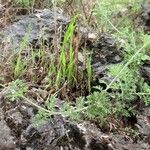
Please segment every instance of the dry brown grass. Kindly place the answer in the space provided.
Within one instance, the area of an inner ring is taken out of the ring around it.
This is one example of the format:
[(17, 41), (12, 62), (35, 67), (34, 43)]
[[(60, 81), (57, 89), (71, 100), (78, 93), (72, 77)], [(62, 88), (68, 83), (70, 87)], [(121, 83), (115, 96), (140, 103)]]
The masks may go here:
[(79, 22), (82, 23), (82, 24), (87, 26), (88, 25), (92, 25), (96, 23), (96, 20), (94, 16), (93, 15), (93, 8), (94, 8), (96, 4), (96, 0), (67, 0), (63, 5), (63, 7), (64, 11), (67, 15), (72, 16), (76, 14), (79, 14), (80, 17), (78, 18), (80, 19)]

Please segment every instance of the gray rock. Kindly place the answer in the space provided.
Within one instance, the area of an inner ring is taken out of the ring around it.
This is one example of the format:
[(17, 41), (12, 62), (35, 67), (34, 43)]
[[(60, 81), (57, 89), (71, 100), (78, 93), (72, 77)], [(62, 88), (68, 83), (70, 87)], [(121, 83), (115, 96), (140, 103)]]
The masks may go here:
[(92, 64), (98, 63), (105, 64), (118, 63), (122, 61), (122, 53), (121, 48), (120, 50), (117, 46), (117, 42), (114, 37), (109, 34), (105, 33), (104, 33), (100, 35), (96, 41), (93, 41), (92, 45), (91, 43), (91, 49), (93, 53), (92, 54)]
[(29, 148), (30, 147), (34, 147), (34, 149), (45, 150), (58, 150), (62, 148), (62, 149), (67, 150), (71, 149), (71, 150), (75, 149), (76, 150), (103, 150), (114, 150), (109, 146), (110, 140), (109, 142), (108, 136), (104, 135), (95, 125), (91, 125), (91, 124), (87, 122), (85, 123), (79, 124), (68, 121), (64, 119), (60, 116), (54, 116), (56, 117), (49, 119), (51, 120), (45, 122), (41, 125), (37, 127), (29, 126), (24, 133), (24, 138), (28, 140), (26, 142)]
[(144, 30), (148, 33), (150, 33), (150, 0), (145, 0), (142, 5), (142, 11), (141, 15), (142, 23), (144, 27)]
[(4, 120), (1, 120), (0, 123), (0, 150), (4, 150), (7, 149), (5, 150), (14, 149), (16, 146), (16, 140), (15, 142), (13, 135), (12, 137), (11, 132), (10, 128), (9, 128)]
[[(33, 46), (35, 46), (35, 43), (37, 44), (36, 46), (40, 46), (38, 45), (42, 42), (38, 42), (42, 39), (43, 39), (50, 45), (52, 45), (52, 41), (54, 37), (55, 31), (55, 25), (57, 30), (56, 32), (59, 34), (62, 34), (59, 32), (63, 31), (62, 28), (68, 24), (69, 20), (65, 17), (63, 15), (61, 11), (59, 9), (56, 13), (52, 11), (46, 9), (44, 10), (38, 11), (35, 13), (31, 15), (23, 16), (19, 20), (15, 22), (11, 25), (7, 26), (0, 34), (0, 43), (8, 47), (6, 48), (12, 51), (13, 49), (15, 52), (19, 50), (21, 46), (23, 39), (25, 36), (26, 35), (27, 42), (24, 44), (28, 46), (31, 44)], [(60, 35), (58, 35), (59, 37), (60, 39)], [(55, 23), (56, 20), (56, 25)], [(28, 36), (29, 34), (29, 38)]]
[(149, 85), (150, 85), (150, 61), (146, 61), (148, 62), (145, 62), (143, 66), (141, 66), (141, 72), (142, 76)]
[(149, 121), (150, 113), (150, 108), (148, 107), (146, 108), (144, 108), (142, 113), (139, 115), (137, 115), (137, 123), (140, 133), (144, 135), (150, 136), (150, 119)]
[(18, 128), (19, 131), (19, 126), (23, 124), (23, 116), (22, 115), (19, 111), (15, 110), (16, 111), (11, 110), (13, 111), (9, 111), (5, 114), (7, 114), (6, 117), (6, 121), (12, 122), (10, 123), (14, 125), (12, 126), (16, 126), (14, 127)]

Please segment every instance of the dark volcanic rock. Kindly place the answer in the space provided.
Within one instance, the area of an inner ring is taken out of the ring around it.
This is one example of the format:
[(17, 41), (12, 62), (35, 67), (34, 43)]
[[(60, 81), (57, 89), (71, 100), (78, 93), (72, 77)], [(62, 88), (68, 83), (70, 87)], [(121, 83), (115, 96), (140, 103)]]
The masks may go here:
[(150, 0), (145, 0), (142, 5), (142, 9), (141, 18), (143, 20), (141, 20), (144, 27), (144, 30), (148, 33), (150, 33)]
[(111, 146), (109, 146), (110, 141), (107, 138), (109, 137), (105, 137), (96, 126), (89, 124), (91, 123), (80, 124), (72, 123), (64, 119), (60, 116), (56, 116), (48, 121), (37, 127), (29, 126), (26, 131), (25, 131), (23, 136), (26, 140), (26, 146), (30, 147), (30, 149), (47, 150), (57, 150), (61, 149), (68, 150), (112, 150)]
[(126, 135), (118, 134), (110, 134), (110, 138), (114, 140), (112, 140), (113, 144), (114, 142), (115, 150), (149, 150), (150, 148), (150, 146), (147, 142), (141, 141), (134, 142), (131, 138)]
[(79, 30), (82, 36), (81, 37), (81, 42), (80, 42), (82, 49), (86, 49), (92, 56), (92, 65), (96, 66), (94, 68), (98, 66), (110, 64), (113, 64), (121, 62), (123, 59), (123, 48), (121, 48), (117, 45), (121, 45), (119, 43), (119, 41), (117, 41), (114, 36), (108, 33), (98, 33), (95, 31), (89, 31), (88, 29), (80, 27)]
[(145, 139), (145, 142), (149, 143), (150, 146), (150, 108), (148, 107), (146, 108), (144, 108), (141, 114), (137, 115), (137, 124), (136, 125), (138, 129), (140, 134), (143, 138), (144, 141)]
[(146, 82), (150, 85), (150, 61), (148, 61), (144, 63), (142, 67), (141, 65), (141, 72), (142, 76)]
[[(91, 42), (89, 47), (88, 48), (91, 52), (92, 50), (92, 64), (96, 64), (99, 63), (104, 64), (117, 63), (121, 62), (122, 58), (122, 53), (121, 49), (117, 47), (117, 42), (115, 38), (109, 34), (105, 33), (102, 33), (96, 40)], [(88, 47), (88, 44), (87, 45)]]
[(16, 142), (15, 138), (11, 135), (11, 130), (7, 125), (7, 123), (3, 120), (1, 120), (0, 123), (0, 150), (7, 150), (14, 149), (16, 146)]
[(86, 47), (92, 54), (92, 68), (94, 75), (93, 79), (94, 81), (93, 85), (98, 85), (99, 83), (99, 79), (103, 80), (107, 80), (108, 82), (112, 82), (110, 81), (114, 78), (108, 77), (107, 69), (110, 64), (115, 64), (120, 63), (123, 59), (123, 48), (120, 48), (117, 43), (117, 40), (111, 35), (107, 33), (102, 33), (99, 35), (97, 35), (97, 37), (91, 40), (89, 38), (86, 42)]
[[(56, 13), (56, 14), (52, 11), (46, 9), (44, 10), (38, 11), (35, 13), (31, 15), (27, 15), (23, 16), (19, 20), (15, 22), (11, 25), (7, 26), (0, 34), (0, 43), (2, 43), (6, 46), (7, 44), (7, 49), (10, 49), (16, 51), (20, 48), (21, 44), (22, 41), (26, 34), (29, 34), (29, 38), (27, 38), (28, 43), (27, 41), (26, 45), (28, 46), (30, 44), (33, 46), (40, 46), (38, 45), (42, 42), (38, 42), (42, 39), (43, 39), (50, 45), (52, 45), (52, 41), (54, 37), (55, 31), (55, 21), (56, 19), (56, 27), (57, 31), (56, 31), (58, 35), (58, 40), (60, 37), (61, 31), (63, 31), (64, 27), (68, 24), (69, 20), (63, 16), (62, 12), (59, 9)], [(57, 18), (54, 19), (54, 16), (55, 17)]]
[[(144, 109), (143, 113), (137, 116), (137, 128), (139, 125), (139, 129), (143, 138), (140, 142), (140, 140), (135, 144), (132, 139), (123, 134), (119, 134), (109, 133), (105, 134), (95, 125), (89, 122), (78, 123), (69, 121), (60, 115), (51, 116), (51, 118), (42, 122), (41, 124), (37, 125), (32, 124), (32, 119), (37, 111), (34, 111), (35, 108), (31, 106), (24, 103), (17, 103), (13, 105), (12, 104), (13, 108), (9, 107), (9, 109), (4, 111), (0, 108), (0, 115), (1, 113), (0, 120), (0, 150), (8, 150), (13, 149), (20, 150), (18, 149), (37, 150), (61, 150), (59, 149), (68, 150), (126, 150), (149, 150), (150, 146), (148, 142), (149, 142), (149, 127), (146, 121), (145, 117), (149, 116), (149, 109)], [(3, 105), (4, 107), (4, 102)]]

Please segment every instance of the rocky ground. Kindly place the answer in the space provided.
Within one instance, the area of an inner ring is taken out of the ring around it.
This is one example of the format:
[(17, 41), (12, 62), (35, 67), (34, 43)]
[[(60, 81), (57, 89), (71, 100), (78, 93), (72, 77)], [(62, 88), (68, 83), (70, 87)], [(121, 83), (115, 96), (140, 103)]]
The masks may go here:
[[(34, 126), (31, 121), (38, 111), (36, 107), (23, 101), (10, 102), (5, 99), (3, 90), (0, 91), (0, 150), (74, 150), (144, 150), (150, 150), (150, 107), (139, 107), (139, 113), (132, 117), (126, 119), (126, 128), (127, 124), (132, 128), (137, 130), (137, 133), (130, 132), (128, 135), (124, 128), (119, 125), (119, 130), (114, 126), (118, 123), (107, 124), (103, 127), (101, 127), (96, 123), (88, 121), (78, 123), (67, 119), (60, 115), (55, 115), (38, 126)], [(10, 50), (7, 54), (17, 53), (22, 39), (30, 27), (28, 23), (30, 19), (32, 29), (30, 33), (28, 46), (39, 47), (40, 41), (40, 34), (41, 30), (45, 36), (45, 43), (51, 43), (55, 35), (54, 16), (53, 11), (45, 10), (37, 10), (33, 15), (18, 16), (11, 25), (9, 25), (2, 29), (0, 35), (0, 41), (2, 48), (6, 47)], [(91, 32), (81, 29), (79, 29), (82, 34), (83, 43), (86, 43), (88, 49), (93, 49), (92, 60), (92, 65), (95, 77), (95, 83), (100, 78), (110, 80), (107, 75), (106, 65), (120, 63), (122, 60), (122, 48), (117, 48), (116, 40), (111, 35), (106, 33), (98, 34)], [(143, 4), (141, 13), (139, 17), (142, 25), (148, 34), (150, 30), (150, 3), (147, 1), (149, 3)], [(59, 9), (56, 15), (57, 27), (58, 38), (60, 34), (64, 31), (66, 26), (69, 22), (69, 18), (66, 18)], [(150, 84), (150, 61), (147, 61), (141, 68), (141, 73), (147, 83)], [(6, 55), (5, 50), (0, 49), (0, 52), (2, 56)], [(79, 56), (80, 63), (82, 64), (82, 52)], [(62, 102), (62, 101), (58, 99), (58, 104)], [(36, 88), (36, 91), (40, 91), (41, 89)], [(132, 138), (131, 134), (132, 134), (136, 137)], [(94, 35), (91, 39), (91, 34)], [(40, 92), (44, 94), (44, 91)]]

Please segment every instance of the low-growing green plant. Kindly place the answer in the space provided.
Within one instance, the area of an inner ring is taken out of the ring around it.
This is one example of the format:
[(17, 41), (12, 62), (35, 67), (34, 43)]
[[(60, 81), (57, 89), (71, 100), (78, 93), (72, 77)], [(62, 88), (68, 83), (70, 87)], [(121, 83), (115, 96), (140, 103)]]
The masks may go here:
[(87, 97), (87, 109), (86, 114), (88, 118), (92, 119), (99, 118), (101, 120), (103, 120), (107, 118), (111, 113), (112, 105), (110, 101), (109, 95), (106, 92), (102, 91), (100, 92), (95, 92)]
[(58, 111), (58, 109), (55, 109), (55, 105), (57, 102), (56, 103), (57, 96), (56, 92), (53, 96), (52, 94), (51, 97), (46, 101), (44, 106), (40, 108), (38, 112), (35, 117), (34, 117), (32, 121), (33, 123), (33, 125), (37, 125), (41, 124), (45, 121), (51, 117), (51, 115), (62, 115), (64, 117), (68, 117), (73, 120), (78, 120), (78, 121), (82, 119), (81, 115), (81, 111), (84, 115), (84, 111), (85, 112), (87, 108), (85, 106), (85, 101), (83, 97), (81, 97), (77, 98), (75, 105), (72, 105), (74, 104), (68, 102), (64, 102), (62, 106), (61, 106)]
[(33, 0), (15, 0), (15, 3), (19, 5), (27, 7), (28, 5), (29, 7), (31, 3), (35, 1)]
[(22, 80), (17, 79), (17, 80), (11, 82), (8, 86), (4, 91), (4, 95), (7, 99), (11, 101), (15, 101), (22, 97), (27, 91), (28, 88), (26, 84), (21, 81)]
[(136, 93), (140, 98), (142, 100), (143, 100), (146, 106), (150, 106), (150, 87), (146, 82), (145, 84), (144, 80), (141, 80), (140, 85), (140, 91)]
[[(111, 95), (113, 98), (114, 107), (113, 111), (115, 114), (119, 114), (127, 116), (129, 116), (130, 112), (134, 112), (132, 107), (135, 107), (132, 105), (133, 101), (136, 105), (136, 100), (138, 96), (144, 101), (147, 106), (149, 103), (149, 92), (150, 86), (143, 82), (143, 80), (139, 71), (140, 66), (142, 65), (144, 60), (148, 58), (147, 54), (146, 56), (146, 51), (149, 49), (150, 45), (150, 40), (148, 36), (143, 34), (135, 33), (134, 33), (130, 31), (122, 36), (126, 36), (126, 41), (124, 45), (125, 52), (124, 55), (124, 60), (122, 63), (113, 65), (109, 67), (109, 72), (110, 76), (113, 76), (114, 78), (110, 83), (106, 83), (107, 87), (105, 91), (109, 89), (113, 90), (112, 91)], [(140, 44), (139, 42), (140, 39)]]
[(59, 109), (59, 110), (54, 109), (56, 99), (57, 98), (52, 96), (52, 99), (47, 101), (43, 107), (47, 109), (49, 112), (43, 110), (45, 109), (39, 109), (39, 111), (33, 120), (33, 124), (37, 124), (36, 125), (40, 124), (46, 120), (52, 115), (57, 115), (61, 114), (63, 116), (71, 119), (80, 121), (86, 118), (89, 119), (98, 119), (101, 121), (105, 121), (109, 115), (113, 115), (111, 114), (112, 110), (112, 104), (109, 98), (109, 94), (108, 96), (107, 93), (102, 91), (103, 92), (95, 92), (87, 97), (88, 98), (81, 97), (77, 98), (75, 103), (64, 102), (64, 103)]

